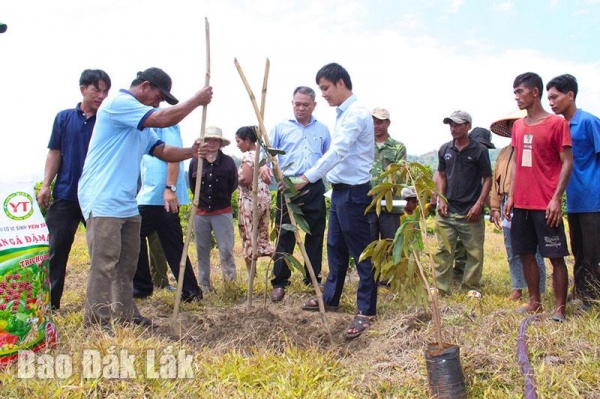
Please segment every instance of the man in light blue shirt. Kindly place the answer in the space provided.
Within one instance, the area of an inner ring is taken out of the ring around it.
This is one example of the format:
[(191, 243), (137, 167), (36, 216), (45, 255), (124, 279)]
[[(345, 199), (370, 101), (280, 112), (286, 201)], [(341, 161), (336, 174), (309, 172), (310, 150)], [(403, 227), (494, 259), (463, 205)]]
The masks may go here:
[[(135, 325), (152, 326), (152, 321), (142, 316), (134, 303), (132, 293), (132, 281), (136, 270), (140, 246), (140, 228), (141, 222), (136, 199), (137, 185), (142, 155), (147, 153), (169, 162), (179, 162), (199, 155), (198, 141), (190, 148), (179, 148), (166, 145), (157, 136), (152, 127), (167, 127), (178, 123), (186, 116), (199, 106), (208, 104), (212, 98), (212, 87), (204, 87), (189, 99), (181, 103), (171, 94), (171, 78), (160, 68), (150, 68), (137, 74), (129, 90), (122, 89), (115, 97), (105, 100), (98, 111), (95, 125), (78, 190), (79, 201), (87, 226), (86, 233), (90, 255), (90, 269), (84, 311), (84, 326), (100, 325), (106, 332), (111, 333), (111, 320)], [(163, 100), (175, 106), (159, 110), (156, 109)], [(207, 153), (204, 145), (200, 153)]]
[[(327, 244), (329, 272), (324, 289), (323, 298), (327, 309), (338, 308), (347, 272), (350, 254), (357, 262), (357, 271), (360, 278), (357, 291), (357, 302), (358, 312), (345, 334), (348, 339), (357, 337), (373, 323), (376, 314), (377, 288), (370, 258), (359, 262), (360, 254), (370, 242), (370, 226), (365, 210), (372, 200), (369, 195), (371, 175), (370, 171), (374, 161), (374, 125), (370, 111), (357, 103), (357, 98), (352, 92), (352, 83), (348, 73), (340, 64), (332, 63), (321, 68), (317, 74), (316, 81), (329, 105), (336, 106), (337, 119), (331, 145), (328, 151), (320, 158), (318, 162), (300, 177), (306, 182), (295, 185), (298, 189), (327, 175), (333, 187), (329, 219)], [(303, 305), (303, 310), (318, 310), (317, 298), (312, 298)]]
[[(142, 185), (137, 196), (137, 200), (139, 212), (142, 217), (140, 254), (133, 282), (133, 296), (137, 298), (144, 298), (152, 295), (154, 285), (150, 271), (147, 253), (146, 239), (152, 232), (157, 232), (167, 261), (176, 279), (178, 279), (181, 259), (183, 251), (183, 234), (179, 217), (179, 206), (189, 204), (188, 188), (186, 183), (183, 162), (177, 163), (167, 163), (146, 153), (141, 160), (141, 181)], [(188, 302), (201, 299), (202, 295), (190, 261), (187, 257), (183, 283), (182, 300)], [(179, 125), (155, 130), (159, 138), (167, 144), (177, 147), (183, 147)]]
[(600, 172), (600, 119), (592, 114), (577, 108), (576, 103), (578, 84), (574, 76), (567, 74), (553, 78), (547, 85), (548, 97), (552, 111), (563, 116), (569, 123), (572, 141), (573, 161), (573, 170), (566, 189), (566, 201), (571, 247), (574, 258), (574, 283), (575, 293), (583, 301), (579, 311), (586, 311), (600, 299), (600, 188), (599, 180)]
[[(300, 176), (314, 165), (326, 152), (329, 148), (331, 139), (329, 129), (322, 123), (314, 118), (312, 114), (316, 106), (314, 89), (304, 86), (299, 86), (294, 90), (292, 103), (294, 116), (276, 125), (270, 134), (272, 147), (286, 152), (277, 156), (284, 176), (289, 177), (296, 177)], [(311, 232), (305, 236), (305, 247), (312, 267), (320, 283), (321, 277), (322, 253), (326, 221), (325, 186), (321, 178), (303, 187), (303, 194), (293, 198), (292, 202), (300, 208)], [(271, 299), (275, 302), (281, 301), (285, 293), (284, 289), (289, 283), (291, 272), (285, 261), (283, 255), (293, 253), (296, 242), (294, 232), (281, 229), (275, 256), (273, 272), (274, 277), (271, 281), (273, 288)], [(284, 196), (278, 190), (277, 197), (277, 211), (275, 220), (277, 225), (290, 223)], [(311, 282), (307, 271), (305, 271), (304, 283), (309, 286)]]

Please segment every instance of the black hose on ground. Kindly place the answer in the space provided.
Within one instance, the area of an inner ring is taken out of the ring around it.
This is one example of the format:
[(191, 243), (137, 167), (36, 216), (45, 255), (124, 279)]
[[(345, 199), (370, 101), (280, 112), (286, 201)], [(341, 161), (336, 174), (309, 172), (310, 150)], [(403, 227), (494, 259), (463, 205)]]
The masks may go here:
[(524, 399), (537, 399), (537, 394), (535, 386), (535, 382), (533, 372), (530, 365), (528, 357), (526, 339), (526, 330), (529, 323), (534, 320), (541, 317), (541, 315), (537, 315), (529, 316), (523, 320), (519, 329), (519, 334), (517, 340), (517, 353), (518, 361), (521, 373), (524, 377)]

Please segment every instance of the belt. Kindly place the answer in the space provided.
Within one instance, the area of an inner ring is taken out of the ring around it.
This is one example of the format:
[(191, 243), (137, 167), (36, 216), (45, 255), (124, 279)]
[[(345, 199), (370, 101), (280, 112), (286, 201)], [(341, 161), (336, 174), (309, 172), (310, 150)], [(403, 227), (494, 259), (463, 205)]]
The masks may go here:
[(347, 189), (362, 188), (368, 186), (370, 187), (370, 182), (367, 182), (362, 184), (356, 185), (351, 185), (343, 183), (332, 183), (331, 185), (334, 191), (335, 190), (342, 190)]

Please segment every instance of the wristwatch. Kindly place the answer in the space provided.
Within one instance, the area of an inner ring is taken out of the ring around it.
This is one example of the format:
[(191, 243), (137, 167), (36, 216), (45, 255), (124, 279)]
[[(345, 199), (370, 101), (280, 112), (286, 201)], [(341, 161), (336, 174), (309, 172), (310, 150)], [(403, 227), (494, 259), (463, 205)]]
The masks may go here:
[(177, 188), (175, 185), (166, 185), (166, 189), (170, 189), (172, 192), (176, 192)]

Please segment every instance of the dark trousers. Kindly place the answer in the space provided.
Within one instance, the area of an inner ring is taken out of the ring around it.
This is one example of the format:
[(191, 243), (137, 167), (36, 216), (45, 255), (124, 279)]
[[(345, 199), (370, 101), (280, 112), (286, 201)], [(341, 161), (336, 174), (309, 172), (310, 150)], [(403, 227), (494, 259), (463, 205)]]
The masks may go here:
[[(179, 273), (179, 266), (183, 250), (183, 235), (178, 213), (167, 212), (163, 206), (156, 206), (144, 205), (138, 207), (142, 220), (140, 233), (141, 237), (140, 255), (139, 255), (136, 273), (133, 282), (134, 289), (140, 292), (150, 294), (153, 290), (153, 283), (150, 271), (149, 264), (147, 247), (145, 238), (156, 230), (166, 258), (172, 272), (176, 279), (178, 279)], [(183, 284), (182, 297), (184, 298), (201, 294), (190, 260), (188, 256), (186, 263)]]
[(378, 217), (375, 211), (371, 211), (366, 215), (368, 215), (370, 227), (371, 241), (382, 239), (394, 238), (397, 230), (400, 226), (400, 214), (395, 213), (381, 212)]
[(594, 301), (600, 298), (600, 213), (597, 212), (593, 213), (567, 213), (569, 227), (571, 247), (574, 258), (574, 283), (576, 292), (585, 304), (590, 304)]
[(334, 188), (331, 200), (327, 242), (329, 273), (326, 282), (323, 297), (324, 302), (331, 306), (338, 306), (346, 277), (350, 255), (355, 259), (359, 280), (357, 292), (357, 307), (360, 314), (371, 316), (376, 314), (377, 294), (377, 286), (374, 279), (374, 272), (370, 258), (359, 262), (360, 254), (371, 241), (368, 217), (363, 213), (371, 201), (371, 197), (367, 194), (370, 189), (370, 182), (362, 185), (338, 189)]
[(46, 218), (46, 223), (49, 230), (49, 257), (51, 300), (51, 305), (53, 309), (59, 309), (64, 286), (67, 264), (69, 255), (79, 223), (85, 224), (78, 201), (59, 200), (54, 201), (47, 211)]
[[(308, 190), (306, 194), (300, 196), (293, 199), (292, 202), (299, 206), (310, 229), (311, 234), (306, 234), (304, 243), (307, 254), (318, 281), (321, 282), (322, 256), (324, 238), (324, 234), (326, 223), (326, 208), (324, 195), (325, 189), (322, 179), (316, 182), (307, 184), (301, 191)], [(291, 272), (283, 257), (285, 253), (292, 254), (296, 243), (294, 232), (282, 229), (280, 235), (276, 251), (273, 271), (274, 277), (271, 281), (273, 287), (284, 287), (288, 285)], [(277, 203), (276, 224), (290, 224), (290, 219), (284, 197), (278, 190), (277, 199)], [(304, 282), (308, 285), (312, 283), (305, 264), (305, 275)]]

